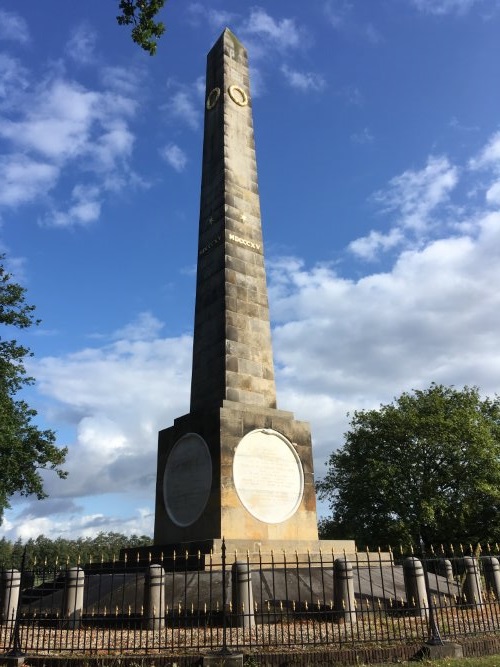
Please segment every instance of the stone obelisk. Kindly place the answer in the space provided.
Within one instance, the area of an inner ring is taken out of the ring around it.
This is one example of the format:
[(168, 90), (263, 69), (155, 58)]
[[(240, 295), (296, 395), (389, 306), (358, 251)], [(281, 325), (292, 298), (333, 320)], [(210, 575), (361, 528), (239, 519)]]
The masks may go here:
[(293, 413), (277, 410), (257, 175), (247, 52), (237, 38), (226, 28), (207, 56), (203, 158), (190, 412), (159, 433), (154, 545), (189, 543), (205, 552), (216, 548), (221, 538), (242, 548), (288, 545), (317, 545), (318, 534), (310, 430), (308, 424), (294, 420)]

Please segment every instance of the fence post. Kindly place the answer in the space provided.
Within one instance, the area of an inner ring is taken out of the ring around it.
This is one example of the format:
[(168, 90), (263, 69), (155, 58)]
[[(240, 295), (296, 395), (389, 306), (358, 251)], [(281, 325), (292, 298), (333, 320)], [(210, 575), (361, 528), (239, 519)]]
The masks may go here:
[(65, 626), (71, 628), (76, 628), (80, 626), (83, 607), (85, 577), (85, 573), (83, 569), (79, 567), (73, 567), (66, 570), (66, 578), (63, 602), (63, 617), (66, 621)]
[(452, 582), (454, 579), (452, 562), (448, 559), (441, 559), (439, 562), (439, 574), (447, 579), (447, 581)]
[(1, 616), (1, 622), (6, 624), (9, 627), (14, 627), (17, 614), (20, 591), (21, 577), (21, 573), (16, 568), (2, 571), (2, 577), (1, 598), (2, 602), (0, 610)]
[(165, 572), (163, 568), (160, 564), (150, 564), (145, 574), (144, 589), (144, 611), (145, 613), (144, 624), (148, 629), (158, 631), (163, 629), (165, 625)]
[(351, 562), (344, 556), (334, 560), (334, 605), (335, 617), (340, 620), (341, 619), (348, 623), (356, 623), (356, 617), (354, 587), (353, 570)]
[(254, 609), (252, 583), (252, 575), (250, 565), (248, 561), (235, 561), (232, 566), (232, 604), (233, 610), (236, 614), (236, 625), (248, 629), (255, 627)]
[(495, 598), (498, 602), (500, 599), (500, 564), (498, 559), (493, 556), (488, 556), (483, 558), (482, 557), (483, 570), (487, 592), (494, 595)]
[(425, 579), (425, 575), (422, 563), (417, 557), (406, 557), (403, 563), (403, 567), (404, 581), (408, 607), (413, 606), (417, 615), (428, 617), (429, 609), (429, 605)]
[(465, 556), (463, 560), (465, 568), (465, 580), (463, 588), (463, 594), (466, 604), (474, 606), (479, 606), (482, 602), (482, 594), (480, 580), (480, 574), (478, 564), (476, 558)]

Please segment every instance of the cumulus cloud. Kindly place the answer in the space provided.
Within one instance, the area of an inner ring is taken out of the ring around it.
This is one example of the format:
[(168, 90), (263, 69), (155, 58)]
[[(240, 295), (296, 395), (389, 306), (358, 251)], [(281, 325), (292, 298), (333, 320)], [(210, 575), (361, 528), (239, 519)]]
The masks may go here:
[(439, 206), (448, 201), (450, 192), (456, 186), (458, 179), (458, 170), (445, 156), (437, 157), (431, 156), (422, 170), (408, 170), (391, 180), (388, 189), (375, 193), (374, 198), (383, 208), (387, 212), (395, 212), (400, 226), (416, 230), (423, 230), (428, 226), (431, 213)]
[(71, 194), (71, 203), (66, 210), (53, 210), (44, 217), (43, 224), (48, 226), (59, 227), (72, 227), (76, 225), (85, 226), (99, 219), (101, 208), (101, 191), (99, 187), (95, 186), (85, 186), (80, 184), (74, 187)]
[(373, 260), (377, 258), (380, 252), (389, 250), (399, 245), (403, 241), (404, 236), (401, 230), (397, 228), (393, 228), (389, 233), (385, 234), (372, 229), (367, 236), (356, 239), (349, 244), (349, 250), (359, 257), (365, 260)]
[(30, 39), (28, 26), (25, 20), (18, 14), (6, 10), (0, 9), (0, 40), (7, 40), (16, 41), (22, 44), (27, 43)]
[(271, 270), (271, 310), (278, 322), (273, 335), (278, 372), (279, 404), (306, 417), (314, 423), (316, 440), (315, 455), (319, 461), (342, 442), (341, 435), (347, 424), (345, 414), (348, 409), (374, 407), (407, 389), (426, 387), (433, 381), (459, 385), (478, 384), (484, 392), (492, 394), (497, 391), (497, 377), (500, 370), (500, 354), (497, 343), (497, 332), (500, 325), (500, 295), (496, 287), (500, 278), (500, 212), (482, 214), (474, 222), (476, 237), (461, 236), (430, 241), (421, 249), (402, 252), (390, 270), (354, 280), (343, 277), (330, 268), (317, 266), (311, 268), (280, 265), (278, 286), (274, 283), (275, 271)]
[(187, 157), (184, 151), (176, 144), (170, 143), (161, 149), (160, 152), (161, 157), (177, 171), (181, 172), (185, 169), (187, 162)]
[(344, 87), (337, 92), (337, 95), (343, 99), (348, 105), (360, 107), (364, 105), (364, 98), (363, 94), (358, 87), (353, 85), (349, 85)]
[(156, 339), (163, 328), (163, 323), (149, 312), (146, 311), (139, 314), (135, 320), (113, 333), (112, 337), (117, 340), (148, 341)]
[(371, 23), (358, 22), (355, 13), (355, 7), (354, 3), (347, 0), (326, 0), (323, 5), (323, 9), (327, 22), (334, 30), (345, 32), (372, 45), (377, 45), (383, 41), (382, 35), (376, 26)]
[(111, 335), (112, 342), (57, 357), (46, 357), (32, 363), (30, 370), (37, 376), (40, 393), (52, 402), (49, 417), (63, 427), (74, 432), (67, 459), (68, 480), (60, 480), (53, 475), (46, 475), (46, 486), (53, 504), (62, 498), (78, 498), (116, 493), (145, 494), (149, 500), (153, 498), (155, 471), (157, 431), (172, 424), (174, 418), (188, 411), (192, 337), (162, 338), (158, 335), (163, 325), (151, 313), (141, 313), (137, 319)]
[(23, 154), (15, 152), (7, 156), (0, 156), (0, 206), (9, 207), (14, 207), (42, 196), (54, 187), (58, 179), (60, 171), (56, 165), (30, 158)]
[(272, 17), (263, 9), (259, 7), (255, 7), (251, 11), (249, 16), (241, 26), (240, 31), (245, 34), (251, 36), (256, 36), (267, 41), (272, 46), (280, 51), (296, 47), (300, 44), (300, 32), (293, 18), (285, 18), (276, 20)]
[[(137, 105), (132, 98), (111, 90), (91, 90), (74, 81), (57, 75), (42, 82), (17, 100), (17, 104), (4, 107), (0, 117), (0, 135), (10, 149), (2, 158), (0, 165), (1, 180), (0, 191), (0, 206), (13, 207), (45, 197), (50, 211), (44, 218), (44, 223), (62, 226), (92, 222), (99, 217), (101, 202), (105, 189), (116, 189), (117, 182), (122, 187), (131, 180), (130, 159), (133, 150), (134, 136), (130, 128), (130, 121), (136, 113)], [(73, 189), (67, 211), (53, 210), (48, 195), (58, 184), (61, 175), (71, 168), (81, 174), (85, 173), (86, 184), (77, 186)], [(94, 180), (89, 182), (90, 175), (94, 173)]]
[(346, 20), (353, 8), (352, 3), (345, 0), (327, 0), (324, 5), (324, 11), (328, 21), (333, 28), (338, 29), (345, 25)]
[(97, 36), (94, 30), (87, 24), (80, 24), (73, 32), (66, 46), (66, 52), (69, 57), (76, 62), (84, 65), (93, 64), (96, 58), (95, 51)]
[[(196, 88), (182, 86), (170, 95), (168, 103), (164, 107), (169, 117), (177, 122), (187, 125), (190, 129), (195, 130), (199, 128), (201, 123), (201, 115), (200, 106), (197, 102), (195, 96), (196, 92)], [(178, 85), (170, 81), (169, 87), (171, 88)]]
[(351, 141), (358, 144), (368, 144), (373, 143), (374, 139), (374, 135), (370, 132), (369, 128), (365, 127), (362, 131), (351, 134)]
[[(174, 418), (188, 412), (192, 346), (192, 337), (160, 338), (162, 323), (150, 313), (144, 311), (134, 320), (108, 336), (111, 341), (69, 354), (32, 361), (29, 371), (37, 376), (39, 390), (51, 407), (44, 411), (50, 421), (59, 425), (58, 429), (75, 434), (59, 444), (69, 444), (66, 468), (70, 474), (67, 480), (61, 480), (52, 474), (45, 474), (45, 485), (50, 497), (49, 504), (31, 500), (15, 504), (22, 515), (14, 522), (8, 512), (2, 530), (7, 537), (28, 539), (42, 533), (46, 535), (88, 535), (100, 530), (115, 530), (128, 533), (152, 533), (152, 504), (155, 484), (157, 432), (173, 423)], [(118, 514), (88, 511), (89, 503), (97, 507), (109, 507), (113, 498), (122, 510)]]
[(302, 72), (292, 69), (286, 65), (283, 65), (281, 70), (286, 80), (291, 87), (301, 92), (318, 91), (316, 92), (323, 90), (325, 86), (325, 80), (321, 75), (311, 72)]
[(450, 14), (452, 13), (463, 14), (470, 10), (474, 5), (481, 4), (484, 0), (410, 0), (413, 5), (420, 11), (427, 14), (440, 15)]
[[(6, 518), (2, 526), (2, 531), (7, 538), (13, 540), (20, 538), (23, 542), (29, 539), (35, 539), (40, 535), (73, 539), (78, 536), (87, 537), (94, 537), (98, 531), (111, 532), (118, 532), (129, 535), (153, 535), (153, 516), (150, 510), (146, 508), (139, 508), (132, 514), (128, 516), (117, 516), (98, 513), (89, 514), (82, 511), (78, 506), (68, 505), (66, 511), (61, 508), (60, 512), (44, 514), (39, 509), (46, 506), (47, 501), (41, 501), (33, 513), (30, 511), (35, 508), (31, 505), (22, 511), (21, 521), (14, 524)], [(67, 500), (63, 501), (68, 504)]]
[(20, 93), (26, 89), (28, 85), (28, 72), (22, 65), (19, 60), (5, 53), (0, 53), (0, 109), (6, 109), (12, 106)]
[(353, 240), (348, 246), (349, 250), (362, 259), (372, 260), (376, 258), (379, 252), (392, 249), (406, 240), (415, 239), (420, 242), (424, 235), (431, 232), (436, 233), (445, 220), (439, 216), (443, 208), (449, 201), (450, 195), (458, 183), (460, 170), (444, 156), (436, 157), (432, 156), (428, 158), (426, 166), (419, 170), (408, 170), (390, 180), (388, 187), (375, 193), (372, 198), (373, 202), (392, 218), (392, 227), (387, 234), (372, 229), (367, 236)]
[(500, 173), (500, 130), (492, 136), (477, 156), (473, 157), (469, 162), (469, 167), (473, 170), (492, 168)]
[(481, 186), (485, 193), (486, 200), (489, 205), (495, 207), (500, 204), (500, 132), (496, 132), (478, 154), (469, 161), (469, 169), (474, 172), (477, 171), (485, 171), (493, 174), (493, 181)]
[(206, 7), (199, 2), (189, 3), (187, 10), (188, 12), (188, 19), (192, 25), (199, 26), (208, 24), (213, 30), (221, 30), (227, 26), (230, 25), (236, 16), (235, 13), (224, 10)]
[(99, 71), (99, 75), (104, 88), (119, 94), (125, 99), (129, 99), (131, 101), (136, 98), (138, 90), (144, 89), (145, 85), (148, 80), (148, 72), (144, 68), (131, 65), (125, 68), (121, 66), (105, 65)]

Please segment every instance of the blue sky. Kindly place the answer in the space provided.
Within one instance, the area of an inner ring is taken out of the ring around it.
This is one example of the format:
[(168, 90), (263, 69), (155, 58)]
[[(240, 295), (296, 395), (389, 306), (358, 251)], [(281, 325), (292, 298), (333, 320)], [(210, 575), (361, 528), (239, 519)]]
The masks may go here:
[(375, 407), (412, 388), (425, 388), (432, 382), (477, 385), (489, 396), (499, 390), (500, 366), (500, 2), (494, 0), (332, 0), (247, 3), (241, 1), (167, 2), (163, 14), (167, 29), (154, 59), (139, 50), (115, 21), (117, 0), (79, 2), (3, 0), (0, 14), (0, 245), (16, 278), (26, 286), (43, 324), (20, 337), (36, 354), (29, 366), (38, 383), (27, 395), (39, 412), (39, 424), (56, 429), (60, 445), (69, 445), (67, 481), (46, 475), (49, 500), (14, 499), (0, 530), (8, 537), (92, 535), (100, 530), (152, 533), (157, 431), (188, 411), (202, 141), (206, 53), (227, 24), (249, 51), (258, 167), (279, 405), (312, 425), (317, 479), (323, 475), (328, 454), (341, 445), (351, 410)]

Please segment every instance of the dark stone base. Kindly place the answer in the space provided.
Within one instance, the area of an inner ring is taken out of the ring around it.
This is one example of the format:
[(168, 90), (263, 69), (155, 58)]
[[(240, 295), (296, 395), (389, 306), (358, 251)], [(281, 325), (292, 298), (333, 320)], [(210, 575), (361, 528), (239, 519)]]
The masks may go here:
[(220, 651), (215, 653), (207, 654), (202, 656), (202, 663), (203, 667), (243, 667), (243, 653), (231, 652), (224, 653)]
[(413, 659), (420, 660), (432, 660), (448, 658), (462, 658), (464, 654), (462, 645), (455, 642), (445, 641), (441, 644), (435, 644), (427, 642), (416, 654)]
[(26, 655), (11, 655), (8, 654), (0, 656), (0, 667), (19, 667), (25, 663), (26, 659)]

